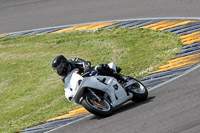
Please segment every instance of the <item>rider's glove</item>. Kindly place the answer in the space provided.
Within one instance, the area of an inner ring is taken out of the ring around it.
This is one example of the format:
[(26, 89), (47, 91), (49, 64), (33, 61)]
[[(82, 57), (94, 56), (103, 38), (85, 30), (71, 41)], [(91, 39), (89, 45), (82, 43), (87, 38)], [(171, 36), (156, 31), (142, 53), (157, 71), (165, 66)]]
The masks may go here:
[(84, 65), (84, 73), (89, 72), (91, 69), (91, 63), (89, 62), (85, 62)]

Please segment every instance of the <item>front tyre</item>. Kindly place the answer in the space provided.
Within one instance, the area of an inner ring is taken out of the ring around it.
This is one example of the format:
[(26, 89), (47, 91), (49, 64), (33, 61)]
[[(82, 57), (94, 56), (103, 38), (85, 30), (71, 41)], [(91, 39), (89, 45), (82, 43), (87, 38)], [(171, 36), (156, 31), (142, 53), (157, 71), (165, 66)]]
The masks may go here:
[(100, 103), (90, 92), (86, 94), (81, 103), (84, 108), (93, 114), (97, 116), (104, 117), (111, 115), (111, 114), (113, 111), (112, 107), (109, 101), (105, 99), (101, 98), (102, 100)]
[(135, 80), (134, 78), (135, 82), (132, 86), (131, 90), (130, 91), (133, 95), (133, 96), (132, 100), (136, 102), (140, 102), (146, 100), (148, 96), (148, 91), (146, 87), (139, 81), (136, 79)]

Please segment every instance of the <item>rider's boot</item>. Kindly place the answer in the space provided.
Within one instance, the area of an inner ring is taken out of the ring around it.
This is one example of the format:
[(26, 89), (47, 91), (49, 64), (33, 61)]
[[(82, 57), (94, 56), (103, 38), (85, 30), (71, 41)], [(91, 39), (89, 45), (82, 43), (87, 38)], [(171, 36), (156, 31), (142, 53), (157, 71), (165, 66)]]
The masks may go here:
[(119, 80), (125, 82), (129, 81), (129, 80), (133, 78), (128, 76), (127, 76), (114, 72), (113, 74), (113, 78), (114, 77)]

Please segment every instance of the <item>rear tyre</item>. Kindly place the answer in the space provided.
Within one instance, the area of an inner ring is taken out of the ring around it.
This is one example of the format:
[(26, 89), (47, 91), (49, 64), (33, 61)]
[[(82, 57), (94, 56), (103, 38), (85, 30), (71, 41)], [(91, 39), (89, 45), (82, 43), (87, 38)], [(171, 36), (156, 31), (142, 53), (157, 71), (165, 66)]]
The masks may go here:
[(137, 79), (133, 79), (136, 81), (132, 86), (131, 90), (130, 91), (133, 95), (132, 101), (133, 100), (135, 102), (141, 102), (147, 99), (148, 95), (148, 91), (146, 87), (139, 81)]
[(90, 92), (88, 92), (83, 99), (81, 103), (84, 108), (93, 114), (97, 116), (104, 117), (111, 115), (113, 111), (112, 107), (109, 101), (100, 97), (102, 100), (100, 103)]

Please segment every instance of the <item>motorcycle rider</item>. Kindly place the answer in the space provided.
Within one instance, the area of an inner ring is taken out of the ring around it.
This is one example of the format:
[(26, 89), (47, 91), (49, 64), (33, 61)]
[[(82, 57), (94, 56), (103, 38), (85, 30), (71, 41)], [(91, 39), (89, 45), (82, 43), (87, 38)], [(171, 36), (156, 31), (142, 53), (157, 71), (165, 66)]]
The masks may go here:
[[(81, 75), (85, 75), (85, 73), (89, 73), (94, 67), (91, 66), (91, 62), (90, 61), (86, 61), (82, 59), (78, 58), (72, 58), (71, 60), (67, 60), (63, 55), (59, 55), (55, 57), (52, 62), (52, 68), (56, 71), (59, 76), (62, 76), (62, 79), (64, 83), (64, 78), (66, 77), (68, 73), (77, 68), (78, 68), (80, 76)], [(98, 73), (99, 75), (106, 76), (111, 76), (115, 78), (122, 83), (122, 82), (126, 82), (127, 80), (131, 78), (132, 77), (125, 76), (118, 73), (122, 70), (121, 69), (120, 67), (117, 67), (117, 72), (116, 72), (107, 65), (109, 64), (100, 64), (96, 66), (95, 69)]]

